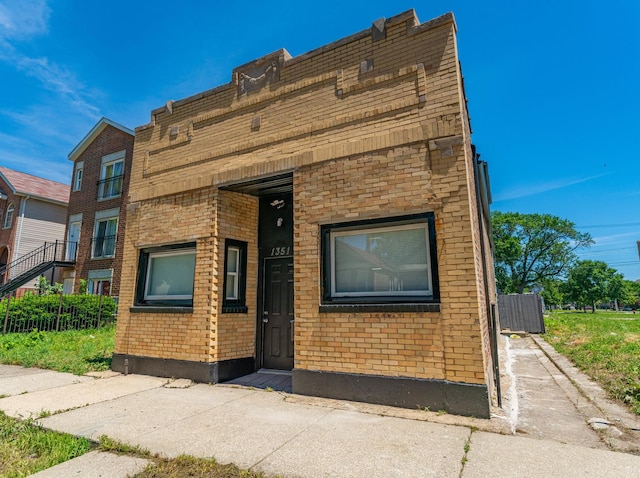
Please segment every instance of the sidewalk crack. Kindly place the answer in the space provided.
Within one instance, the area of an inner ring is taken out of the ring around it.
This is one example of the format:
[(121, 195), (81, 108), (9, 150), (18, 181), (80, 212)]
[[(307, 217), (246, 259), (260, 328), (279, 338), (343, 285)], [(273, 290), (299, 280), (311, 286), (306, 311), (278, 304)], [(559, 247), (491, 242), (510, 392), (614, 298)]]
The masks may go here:
[(281, 445), (249, 467), (249, 469), (253, 471), (255, 467), (280, 450), (287, 446), (301, 435), (316, 426), (318, 422), (322, 420), (330, 414), (338, 411), (334, 409), (330, 409), (325, 413), (320, 416), (289, 439), (282, 443)]
[(463, 448), (464, 452), (464, 453), (461, 459), (461, 466), (459, 476), (459, 478), (462, 478), (466, 463), (467, 463), (468, 459), (468, 454), (470, 450), (471, 439), (473, 434), (475, 430), (472, 428), (469, 429), (469, 434)]

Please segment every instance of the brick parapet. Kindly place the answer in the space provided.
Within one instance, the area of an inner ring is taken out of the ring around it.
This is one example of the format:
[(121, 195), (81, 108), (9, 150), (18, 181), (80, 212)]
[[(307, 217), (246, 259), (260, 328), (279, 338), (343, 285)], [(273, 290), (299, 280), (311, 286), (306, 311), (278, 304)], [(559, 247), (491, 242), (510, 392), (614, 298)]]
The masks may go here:
[[(236, 98), (236, 90), (230, 89), (178, 106), (175, 102), (170, 113), (157, 114), (154, 127), (138, 132), (134, 178), (141, 180), (132, 187), (132, 201), (208, 186), (273, 172), (413, 141), (427, 140), (461, 133), (456, 86), (445, 79), (457, 68), (453, 47), (454, 33), (449, 22), (411, 36), (402, 42), (390, 41), (373, 42), (367, 37), (324, 53), (322, 61), (301, 61), (281, 70), (281, 86)], [(374, 60), (374, 71), (361, 76), (359, 59), (366, 56)], [(419, 75), (424, 75), (425, 89), (429, 92), (422, 102), (416, 85)], [(338, 95), (336, 81), (337, 71), (342, 71), (343, 95)], [(259, 130), (251, 130), (252, 119), (259, 116), (261, 120)], [(387, 35), (400, 35), (391, 28)], [(177, 134), (171, 135), (172, 127), (177, 127)], [(381, 121), (388, 127), (381, 131)]]

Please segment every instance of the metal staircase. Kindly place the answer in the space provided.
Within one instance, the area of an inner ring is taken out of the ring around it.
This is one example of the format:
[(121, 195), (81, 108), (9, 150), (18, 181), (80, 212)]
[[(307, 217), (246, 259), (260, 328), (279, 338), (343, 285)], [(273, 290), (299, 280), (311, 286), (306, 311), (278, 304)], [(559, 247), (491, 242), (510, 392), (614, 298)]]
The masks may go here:
[(45, 242), (44, 245), (17, 259), (10, 263), (0, 267), (0, 297), (7, 295), (26, 283), (44, 273), (50, 269), (56, 267), (67, 267), (75, 265), (77, 250), (77, 242), (56, 241), (51, 243)]

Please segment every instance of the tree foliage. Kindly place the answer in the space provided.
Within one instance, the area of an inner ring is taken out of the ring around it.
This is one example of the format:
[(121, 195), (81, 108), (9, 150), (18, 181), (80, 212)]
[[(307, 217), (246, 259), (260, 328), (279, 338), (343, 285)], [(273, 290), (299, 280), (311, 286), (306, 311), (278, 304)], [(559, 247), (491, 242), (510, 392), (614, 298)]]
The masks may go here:
[(630, 307), (637, 308), (639, 304), (640, 300), (640, 283), (628, 280), (622, 280), (622, 290), (620, 296), (615, 298), (619, 300), (620, 305)]
[(594, 312), (596, 304), (605, 301), (609, 301), (620, 298), (624, 292), (624, 281), (622, 275), (602, 261), (597, 261), (586, 260), (577, 262), (570, 272), (564, 285), (564, 290), (566, 298), (571, 301), (576, 303), (577, 307), (593, 306)]
[(542, 284), (543, 288), (540, 294), (542, 297), (546, 306), (561, 306), (565, 303), (564, 296), (562, 292), (563, 287), (563, 283), (561, 281), (553, 279), (547, 279)]
[(493, 211), (492, 216), (492, 224), (495, 247), (495, 257), (496, 277), (499, 289), (505, 293), (521, 293), (535, 284), (543, 284), (547, 281), (564, 277), (577, 258), (574, 252), (578, 248), (590, 246), (593, 242), (589, 234), (578, 232), (571, 221), (547, 214), (527, 214)]

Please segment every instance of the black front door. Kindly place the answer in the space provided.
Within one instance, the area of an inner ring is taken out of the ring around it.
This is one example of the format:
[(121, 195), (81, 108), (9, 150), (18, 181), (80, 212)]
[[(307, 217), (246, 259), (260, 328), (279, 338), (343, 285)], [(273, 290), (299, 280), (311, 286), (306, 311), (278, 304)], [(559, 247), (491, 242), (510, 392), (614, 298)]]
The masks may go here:
[(293, 304), (293, 257), (264, 258), (264, 290), (263, 323), (263, 367), (269, 369), (291, 370), (293, 366), (294, 351), (293, 346), (294, 309)]
[(258, 339), (258, 360), (261, 367), (268, 369), (292, 370), (294, 363), (294, 288), (293, 257), (293, 206), (291, 192), (261, 197), (259, 211), (259, 232), (258, 236), (260, 268), (258, 321), (259, 330)]

